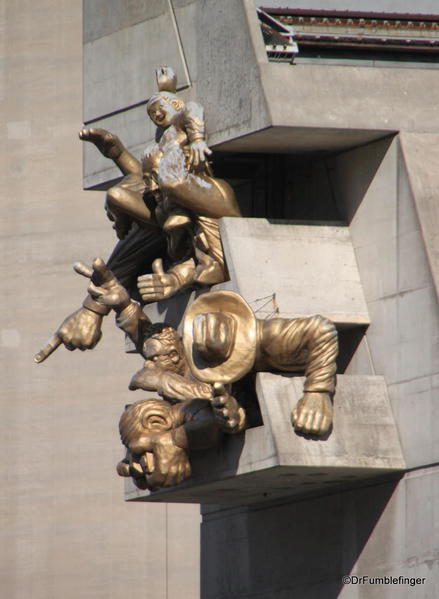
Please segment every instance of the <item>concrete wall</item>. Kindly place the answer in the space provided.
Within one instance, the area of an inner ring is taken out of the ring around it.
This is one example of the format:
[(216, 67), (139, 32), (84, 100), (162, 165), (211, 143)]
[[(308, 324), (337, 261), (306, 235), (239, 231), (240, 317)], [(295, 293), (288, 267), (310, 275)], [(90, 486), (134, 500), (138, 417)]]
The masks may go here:
[[(206, 510), (202, 531), (202, 599), (244, 598), (271, 599), (389, 599), (436, 598), (438, 581), (437, 536), (439, 492), (439, 470), (435, 467), (427, 470), (410, 472), (401, 483), (385, 482), (340, 493), (305, 498), (301, 500), (224, 510)], [(343, 584), (342, 579), (345, 575), (377, 577), (390, 576), (425, 579), (418, 585)]]
[(134, 398), (126, 388), (131, 375), (139, 366), (138, 358), (124, 354), (123, 339), (110, 318), (104, 327), (104, 338), (93, 352), (68, 352), (62, 347), (42, 365), (33, 364), (32, 356), (66, 316), (80, 305), (85, 293), (86, 281), (72, 272), (71, 264), (79, 259), (89, 262), (95, 255), (107, 256), (114, 243), (113, 232), (104, 215), (102, 193), (82, 192), (81, 168), (82, 148), (77, 134), (82, 122), (82, 23), (80, 3), (63, 0), (43, 0), (37, 3), (22, 0), (0, 3), (1, 84), (1, 167), (2, 183), (0, 257), (2, 276), (2, 309), (0, 317), (1, 437), (3, 458), (1, 468), (0, 596), (9, 599), (79, 599), (118, 599), (140, 593), (159, 599), (191, 599), (198, 595), (199, 563), (199, 510), (196, 506), (130, 505), (123, 503), (123, 480), (116, 475), (115, 465), (123, 454), (116, 426), (125, 404)]
[[(399, 68), (328, 64), (275, 64), (268, 61), (255, 8), (259, 3), (252, 0), (171, 0), (155, 0), (139, 7), (137, 3), (127, 3), (123, 10), (116, 0), (103, 4), (87, 0), (85, 4), (85, 120), (121, 135), (134, 154), (139, 155), (147, 142), (153, 138), (154, 130), (145, 112), (146, 101), (155, 90), (154, 67), (166, 63), (174, 67), (179, 77), (182, 99), (196, 99), (205, 106), (210, 144), (224, 151), (257, 152), (301, 152), (338, 150), (355, 147), (398, 131), (439, 131), (439, 122), (435, 99), (439, 91), (436, 69)], [(103, 185), (121, 174), (91, 146), (85, 149), (84, 185), (88, 188)], [(381, 10), (410, 11), (401, 0), (384, 3)], [(370, 3), (349, 3), (337, 4), (340, 9), (372, 10)], [(426, 0), (415, 8), (420, 12), (434, 12), (433, 2)], [(419, 89), (426, 86), (431, 91), (419, 103)], [(325, 2), (322, 8), (334, 8), (334, 3)]]
[[(428, 140), (408, 139), (415, 146), (402, 153), (399, 138), (391, 138), (340, 154), (330, 162), (334, 194), (341, 212), (349, 226), (371, 323), (361, 344), (347, 370), (348, 374), (383, 374), (386, 380), (405, 458), (410, 471), (399, 481), (376, 481), (369, 486), (336, 492), (316, 493), (297, 501), (290, 499), (235, 509), (204, 507), (202, 530), (202, 598), (207, 599), (230, 597), (265, 599), (298, 597), (310, 599), (411, 598), (435, 599), (437, 592), (439, 571), (437, 533), (438, 519), (439, 450), (436, 431), (437, 414), (439, 350), (437, 331), (439, 314), (435, 278), (437, 239), (429, 223), (427, 236), (421, 219), (429, 214), (433, 224), (437, 214), (437, 175), (435, 169), (422, 169), (420, 164), (431, 164), (431, 135)], [(353, 577), (407, 577), (406, 584), (343, 584), (346, 575)]]
[[(86, 54), (109, 36), (122, 41), (128, 38), (126, 28), (150, 27), (152, 19), (160, 34), (157, 38), (165, 60), (169, 49), (176, 53), (177, 69), (186, 63), (189, 86), (181, 92), (183, 98), (196, 99), (205, 105), (211, 142), (224, 150), (299, 153), (317, 149), (338, 152), (331, 159), (333, 193), (350, 230), (371, 324), (349, 367), (348, 374), (382, 374), (387, 383), (405, 457), (411, 471), (400, 481), (376, 481), (373, 485), (276, 503), (224, 510), (216, 508), (205, 509), (202, 538), (202, 597), (210, 599), (262, 599), (299, 597), (308, 599), (420, 597), (434, 599), (438, 582), (438, 444), (435, 436), (439, 366), (437, 284), (437, 238), (433, 226), (425, 227), (426, 214), (437, 218), (435, 184), (429, 180), (428, 211), (419, 211), (418, 191), (406, 156), (402, 159), (397, 132), (423, 135), (438, 132), (439, 124), (435, 101), (438, 80), (434, 69), (400, 69), (314, 65), (268, 64), (252, 1), (173, 1), (175, 21), (163, 2), (147, 3), (147, 14), (130, 3), (123, 15), (109, 16), (102, 26), (88, 25), (91, 37), (86, 40)], [(137, 154), (153, 133), (143, 110), (149, 91), (142, 98), (137, 81), (129, 91), (133, 97), (120, 97), (117, 107), (109, 106), (93, 117), (94, 122), (117, 132)], [(426, 0), (414, 8), (399, 0), (382, 3), (334, 2), (318, 2), (322, 8), (431, 12), (436, 9), (433, 2)], [(420, 586), (342, 585), (342, 575), (353, 574), (372, 576), (401, 576), (426, 578)], [(85, 158), (85, 185), (103, 185), (119, 174), (89, 147)], [(134, 71), (151, 83), (153, 73), (141, 73), (147, 63), (139, 46), (131, 57)], [(107, 5), (110, 12), (120, 5), (107, 3), (93, 13), (91, 0), (86, 3), (86, 19), (101, 19)], [(99, 107), (109, 98), (98, 98), (105, 86), (98, 85), (89, 98)], [(120, 69), (109, 73), (114, 85), (119, 85)], [(303, 2), (304, 7), (317, 7), (317, 2)]]
[[(259, 81), (259, 72), (250, 28), (256, 23), (256, 13), (251, 1), (225, 0), (221, 2), (192, 0), (163, 0), (145, 3), (140, 14), (137, 3), (128, 3), (124, 6), (123, 19), (120, 14), (120, 3), (112, 3), (100, 11), (93, 0), (84, 2), (86, 33), (84, 48), (85, 64), (85, 120), (93, 119), (93, 126), (102, 127), (118, 134), (134, 154), (139, 155), (147, 142), (153, 138), (155, 129), (145, 111), (146, 100), (156, 91), (155, 68), (166, 63), (177, 71), (181, 95), (184, 100), (196, 100), (203, 103), (212, 143), (246, 134), (270, 125), (263, 93)], [(92, 146), (85, 151), (84, 186), (89, 187), (96, 186), (120, 175), (119, 171)], [(101, 13), (110, 13), (107, 27), (100, 25)], [(251, 7), (254, 23), (248, 23), (247, 6)], [(258, 32), (264, 56), (262, 39)]]
[[(435, 428), (438, 392), (439, 348), (437, 333), (439, 326), (439, 313), (436, 290), (426, 250), (426, 242), (432, 252), (437, 251), (437, 241), (423, 237), (409, 180), (397, 137), (391, 141), (378, 142), (338, 156), (336, 160), (335, 177), (336, 195), (343, 206), (342, 210), (349, 225), (371, 322), (364, 341), (368, 352), (360, 352), (348, 372), (357, 373), (371, 368), (371, 373), (385, 375), (408, 467), (416, 467), (439, 461), (439, 447)], [(433, 210), (437, 199), (430, 195), (430, 204)]]
[[(397, 136), (339, 154), (328, 161), (334, 194), (341, 214), (348, 224), (371, 323), (347, 370), (347, 374), (383, 374), (388, 389), (404, 455), (409, 471), (400, 482), (375, 482), (370, 486), (316, 494), (298, 501), (292, 499), (233, 509), (205, 507), (203, 515), (202, 536), (202, 598), (207, 599), (229, 597), (265, 599), (299, 597), (308, 599), (421, 597), (427, 599), (436, 597), (439, 580), (437, 530), (438, 518), (439, 447), (436, 434), (439, 362), (439, 309), (436, 283), (438, 240), (436, 231), (438, 175), (432, 166), (435, 136), (419, 134), (404, 140), (404, 155)], [(418, 585), (344, 585), (343, 575), (376, 577), (393, 576), (426, 579)]]

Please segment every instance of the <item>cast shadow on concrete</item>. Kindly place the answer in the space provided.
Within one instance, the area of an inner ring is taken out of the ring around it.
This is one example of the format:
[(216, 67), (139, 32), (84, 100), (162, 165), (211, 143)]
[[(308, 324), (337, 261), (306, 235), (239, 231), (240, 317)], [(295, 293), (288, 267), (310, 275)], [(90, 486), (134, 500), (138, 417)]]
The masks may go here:
[(346, 327), (337, 326), (339, 346), (339, 353), (337, 359), (337, 373), (340, 374), (344, 373), (352, 359), (357, 349), (367, 330), (367, 326), (361, 325), (354, 326), (344, 326)]
[[(370, 151), (367, 154), (367, 158), (363, 153), (360, 158), (355, 155), (355, 149), (344, 152), (334, 157), (335, 167), (330, 169), (331, 176), (330, 177), (332, 193), (341, 216), (345, 221), (349, 225), (353, 219), (375, 177), (386, 154), (394, 139), (395, 133), (380, 140), (372, 142), (360, 147), (363, 148), (369, 147)], [(343, 158), (348, 157), (351, 152), (352, 160), (347, 167)], [(336, 164), (340, 161), (340, 165)]]
[[(220, 443), (215, 447), (208, 450), (191, 452), (190, 459), (192, 471), (192, 476), (201, 482), (203, 480), (209, 481), (209, 473), (220, 472), (226, 478), (235, 476), (239, 466), (240, 457), (245, 444), (245, 430), (244, 432), (233, 435), (225, 435)], [(227, 482), (221, 487), (221, 494), (227, 491)], [(190, 478), (188, 482), (190, 484)]]
[(231, 509), (206, 509), (203, 518), (201, 547), (202, 599), (232, 598), (289, 599), (296, 597), (303, 599), (337, 599), (343, 588), (342, 578), (354, 570), (357, 561), (388, 503), (397, 485), (401, 474), (385, 480), (378, 479), (367, 486), (346, 489), (341, 487), (327, 495), (311, 496), (297, 500), (285, 498), (276, 502)]
[(166, 300), (157, 302), (156, 307), (157, 313), (160, 315), (160, 319), (164, 322), (166, 322), (175, 328), (178, 328), (182, 320), (187, 307), (191, 299), (191, 292), (185, 292), (173, 298)]
[[(191, 460), (192, 471), (194, 476), (203, 476), (203, 474), (211, 472), (218, 472), (225, 473), (229, 476), (234, 476), (237, 472), (239, 465), (241, 455), (245, 444), (245, 437), (246, 433), (244, 430), (242, 433), (233, 435), (224, 435), (220, 444), (216, 447), (211, 449), (193, 453)], [(246, 430), (264, 425), (255, 386), (255, 373), (251, 372), (241, 379), (232, 385), (232, 394), (244, 409), (246, 413)]]

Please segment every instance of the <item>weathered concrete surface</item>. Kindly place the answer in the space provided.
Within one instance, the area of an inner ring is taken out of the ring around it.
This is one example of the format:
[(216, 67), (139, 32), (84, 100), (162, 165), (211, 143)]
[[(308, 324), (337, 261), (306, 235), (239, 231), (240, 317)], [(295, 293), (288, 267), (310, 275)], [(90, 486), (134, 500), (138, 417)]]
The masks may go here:
[(428, 259), (436, 290), (439, 298), (439, 173), (438, 169), (439, 159), (439, 135), (435, 134), (409, 133), (402, 133), (400, 137), (401, 148), (412, 194)]
[[(201, 2), (181, 0), (173, 3), (183, 53), (187, 64), (191, 86), (182, 97), (200, 102), (205, 108), (209, 133), (220, 132), (223, 140), (262, 129), (270, 124), (263, 92), (260, 83), (253, 41), (248, 33), (247, 2), (233, 0)], [(156, 2), (148, 3), (148, 19), (134, 27), (154, 27), (154, 37), (157, 41), (156, 50), (150, 47), (150, 40), (146, 37), (140, 45), (146, 48), (144, 52), (130, 51), (127, 44), (123, 60), (135, 66), (135, 71), (131, 66), (129, 75), (112, 73), (107, 85), (113, 85), (123, 76), (135, 77), (136, 81), (130, 82), (139, 101), (148, 99), (146, 91), (155, 89), (154, 67), (164, 63), (165, 59), (171, 61), (170, 48), (174, 46), (174, 30), (165, 13), (161, 14)], [(100, 174), (101, 169), (109, 168), (94, 151), (87, 154), (84, 172), (86, 188), (105, 182), (105, 177)], [(122, 130), (116, 131), (126, 143), (129, 148), (139, 154), (137, 149), (144, 146), (153, 136), (146, 125), (138, 128), (131, 124), (126, 131)], [(91, 78), (86, 76), (85, 86), (93, 88), (93, 106), (106, 106), (110, 101), (104, 85), (96, 86)], [(133, 27), (124, 30), (122, 24), (117, 32), (114, 24), (111, 28), (112, 32), (108, 38), (109, 44), (118, 37), (127, 35)], [(132, 100), (130, 90), (117, 92), (129, 96), (129, 101), (118, 100), (118, 109), (130, 112)], [(92, 21), (98, 19), (91, 2), (85, 2), (86, 13)], [(102, 38), (89, 42), (88, 55), (90, 60), (97, 46)], [(101, 69), (112, 69), (107, 58), (101, 60)], [(100, 108), (99, 114), (93, 109), (93, 118), (103, 117), (107, 111)], [(100, 120), (100, 125), (110, 129), (115, 124), (111, 120), (106, 123)], [(113, 178), (121, 174), (115, 169), (106, 175)], [(144, 63), (155, 56), (155, 62), (146, 68)], [(133, 123), (138, 117), (127, 116), (128, 123)], [(256, 12), (252, 4), (252, 15), (256, 20)], [(99, 26), (89, 25), (91, 29), (99, 30)], [(112, 52), (118, 47), (113, 43)], [(264, 51), (261, 37), (259, 43)], [(174, 68), (181, 69), (177, 63)], [(182, 76), (180, 83), (186, 81)], [(154, 54), (161, 51), (164, 55)]]
[[(184, 101), (196, 99), (196, 94), (192, 88), (184, 89), (190, 82), (195, 87), (197, 75), (197, 46), (194, 31), (197, 3), (192, 0), (173, 0), (173, 7), (177, 25), (177, 30), (174, 26), (168, 0), (156, 0), (145, 3), (128, 3), (123, 6), (123, 11), (117, 0), (112, 0), (103, 7), (102, 0), (84, 3), (85, 10), (84, 27), (91, 30), (92, 40), (101, 38), (109, 32), (115, 33), (142, 21), (148, 21), (144, 26), (154, 28), (155, 47), (151, 47), (151, 37), (146, 37), (140, 41), (136, 51), (126, 52), (117, 60), (129, 62), (128, 71), (133, 74), (134, 63), (136, 80), (133, 84), (141, 105), (130, 105), (124, 101), (119, 108), (130, 106), (128, 110), (105, 116), (102, 106), (108, 101), (103, 95), (101, 85), (92, 90), (93, 97), (99, 95), (99, 118), (93, 122), (93, 127), (100, 127), (116, 133), (124, 141), (135, 156), (140, 157), (144, 149), (146, 140), (153, 140), (155, 133), (155, 127), (146, 113), (146, 100), (156, 91), (155, 70), (158, 66), (168, 63), (177, 72), (179, 95)], [(119, 169), (109, 160), (105, 158), (90, 144), (84, 144), (84, 187), (89, 188), (104, 185), (121, 176)], [(178, 54), (175, 65), (169, 55), (170, 49), (175, 49), (178, 42)], [(94, 44), (87, 45), (90, 58), (94, 60)], [(112, 81), (124, 75), (113, 71)], [(130, 90), (123, 90), (118, 93), (131, 94)], [(84, 74), (84, 83), (90, 79)], [(99, 63), (94, 64), (99, 71)], [(129, 29), (123, 34), (128, 36)], [(102, 61), (107, 64), (107, 57)], [(156, 53), (164, 51), (162, 55)], [(151, 57), (156, 59), (155, 64)]]
[[(182, 85), (191, 84), (183, 97), (198, 101), (205, 106), (211, 145), (227, 151), (284, 152), (331, 151), (351, 148), (399, 131), (439, 132), (439, 119), (435, 102), (439, 85), (435, 69), (398, 68), (366, 66), (302, 65), (268, 63), (253, 0), (220, 2), (193, 0), (174, 2), (174, 11), (178, 33), (174, 27), (167, 2), (155, 0), (140, 8), (133, 2), (122, 16), (112, 2), (106, 9), (102, 25), (93, 1), (84, 3), (87, 17), (85, 95), (86, 119), (93, 118), (102, 126), (120, 134), (130, 149), (137, 153), (152, 137), (151, 127), (140, 123), (142, 111), (132, 104), (144, 102), (155, 89), (154, 65), (173, 61)], [(93, 187), (119, 175), (116, 169), (111, 169), (93, 152), (87, 152), (84, 173), (85, 187)], [(114, 110), (123, 111), (127, 129), (117, 130), (122, 118), (102, 118)], [(419, 89), (430, 89), (419, 103)]]
[[(437, 240), (434, 224), (437, 220), (434, 190), (434, 161), (430, 161), (427, 150), (423, 155), (428, 169), (428, 177), (420, 160), (415, 160), (419, 168), (413, 174), (413, 184), (409, 181), (405, 163), (396, 140), (376, 143), (338, 156), (335, 161), (334, 188), (342, 211), (348, 223), (371, 321), (363, 345), (362, 360), (358, 354), (347, 371), (352, 374), (371, 372), (383, 375), (387, 383), (404, 454), (408, 466), (414, 467), (437, 462), (439, 458), (439, 443), (436, 426), (438, 410), (439, 362), (439, 348), (437, 334), (439, 327), (439, 312), (433, 266)], [(418, 148), (430, 148), (434, 158), (435, 152), (428, 141), (433, 139), (429, 135), (425, 143), (417, 136)], [(416, 200), (411, 189), (419, 193)], [(415, 158), (415, 147), (411, 158)]]
[[(88, 126), (105, 129), (119, 136), (122, 142), (129, 146), (130, 152), (137, 158), (141, 158), (145, 145), (145, 139), (153, 139), (155, 128), (152, 122), (147, 115), (145, 103), (131, 109), (96, 120)], [(93, 144), (84, 141), (83, 146), (84, 176), (84, 188), (108, 188), (111, 182), (117, 180), (122, 176), (120, 171), (112, 161), (102, 155)]]
[[(433, 132), (439, 130), (439, 116), (435, 107), (434, 95), (439, 86), (436, 69), (407, 69), (325, 65), (306, 66), (269, 63), (261, 66), (261, 80), (270, 110), (273, 126), (312, 127), (398, 131), (426, 131)], [(432, 91), (419, 103), (419, 87)]]
[(85, 0), (84, 5), (83, 34), (83, 40), (85, 44), (110, 35), (115, 32), (134, 26), (139, 23), (151, 19), (160, 17), (169, 13), (169, 6), (167, 0), (149, 0), (147, 3), (143, 2), (131, 1), (121, 4), (119, 0)]
[[(247, 218), (222, 218), (220, 224), (222, 241), (230, 278), (228, 282), (218, 285), (215, 289), (228, 289), (241, 293), (260, 319), (276, 316), (291, 318), (316, 314), (324, 315), (340, 325), (368, 325), (370, 321), (365, 301), (348, 227), (322, 224), (315, 225), (275, 223), (265, 219)], [(145, 306), (145, 312), (152, 322), (165, 321), (178, 329), (187, 306), (202, 290), (188, 292), (170, 299)]]
[[(316, 152), (325, 153), (341, 151), (380, 139), (389, 135), (389, 131), (383, 129), (371, 130), (356, 128), (327, 127), (323, 126), (315, 127), (309, 127), (280, 125), (273, 126), (219, 143), (213, 147), (217, 150), (232, 152), (246, 152), (299, 154)], [(212, 144), (216, 137), (212, 136), (209, 140)]]
[(192, 599), (198, 595), (199, 509), (191, 506), (140, 506), (124, 504), (122, 495), (123, 483), (114, 470), (123, 453), (116, 425), (126, 403), (133, 399), (126, 385), (138, 366), (134, 357), (124, 355), (123, 338), (110, 316), (104, 324), (104, 337), (93, 352), (68, 352), (62, 347), (44, 363), (36, 366), (31, 358), (66, 316), (81, 305), (88, 281), (72, 272), (72, 263), (78, 260), (89, 262), (97, 255), (107, 257), (116, 240), (103, 211), (103, 195), (82, 191), (81, 178), (82, 147), (77, 135), (82, 120), (81, 3), (64, 0), (42, 0), (37, 3), (4, 1), (0, 6), (1, 94), (0, 115), (2, 138), (0, 169), (3, 188), (0, 233), (0, 267), (2, 274), (2, 309), (0, 315), (0, 436), (2, 449), (0, 507), (0, 597), (7, 599), (121, 599), (147, 588), (153, 598)]
[(221, 222), (221, 234), (225, 256), (231, 280), (219, 287), (234, 290), (242, 295), (261, 319), (276, 315), (287, 318), (321, 314), (339, 324), (369, 324), (369, 318), (348, 227), (322, 224), (285, 224), (285, 220), (275, 223), (264, 219), (224, 218)]
[[(208, 506), (204, 509), (202, 529), (202, 599), (220, 599), (232, 597), (236, 599), (363, 599), (410, 599), (417, 597), (424, 599), (436, 599), (439, 580), (437, 562), (437, 535), (439, 495), (439, 467), (408, 472), (398, 486), (395, 482), (384, 482), (336, 493), (329, 492), (316, 497), (308, 497), (238, 508), (223, 508)], [(409, 584), (359, 584), (343, 585), (342, 577), (350, 574), (369, 577), (400, 576), (425, 579), (415, 587)]]
[(221, 446), (202, 455), (192, 454), (193, 477), (177, 487), (151, 493), (139, 490), (129, 481), (126, 488), (126, 499), (137, 501), (157, 501), (226, 504), (246, 504), (312, 492), (323, 492), (328, 489), (401, 470), (405, 466), (384, 381), (381, 377), (360, 377), (338, 376), (335, 398), (334, 428), (328, 438), (318, 439), (295, 434), (290, 423), (291, 411), (303, 394), (303, 378), (282, 376), (268, 373), (258, 373), (256, 387), (264, 425), (247, 430), (243, 435), (227, 436)]
[(162, 12), (153, 18), (136, 23), (85, 43), (84, 48), (84, 121), (88, 122), (118, 110), (122, 107), (130, 107), (146, 100), (157, 91), (155, 76), (155, 69), (162, 64), (172, 65), (177, 75), (180, 87), (188, 84), (184, 67), (184, 58), (181, 54), (177, 33), (174, 28), (168, 2), (162, 0)]

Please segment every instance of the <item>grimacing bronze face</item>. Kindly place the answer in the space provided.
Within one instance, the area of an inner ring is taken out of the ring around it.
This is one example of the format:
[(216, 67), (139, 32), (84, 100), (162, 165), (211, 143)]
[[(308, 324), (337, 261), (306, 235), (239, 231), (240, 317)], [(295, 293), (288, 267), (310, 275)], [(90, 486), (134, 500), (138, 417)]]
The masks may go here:
[(161, 332), (153, 335), (145, 340), (142, 353), (146, 360), (153, 362), (164, 369), (179, 373), (184, 368), (183, 349), (178, 334), (172, 329), (166, 328)]

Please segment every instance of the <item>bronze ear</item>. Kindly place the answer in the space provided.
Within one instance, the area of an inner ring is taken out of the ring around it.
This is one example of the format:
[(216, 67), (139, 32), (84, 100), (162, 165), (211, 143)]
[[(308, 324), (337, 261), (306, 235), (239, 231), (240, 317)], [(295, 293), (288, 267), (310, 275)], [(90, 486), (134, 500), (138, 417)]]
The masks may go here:
[(145, 408), (141, 420), (143, 427), (150, 432), (156, 431), (156, 432), (168, 430), (172, 428), (172, 424), (171, 407), (168, 403), (161, 400), (147, 400), (148, 403), (145, 402)]

